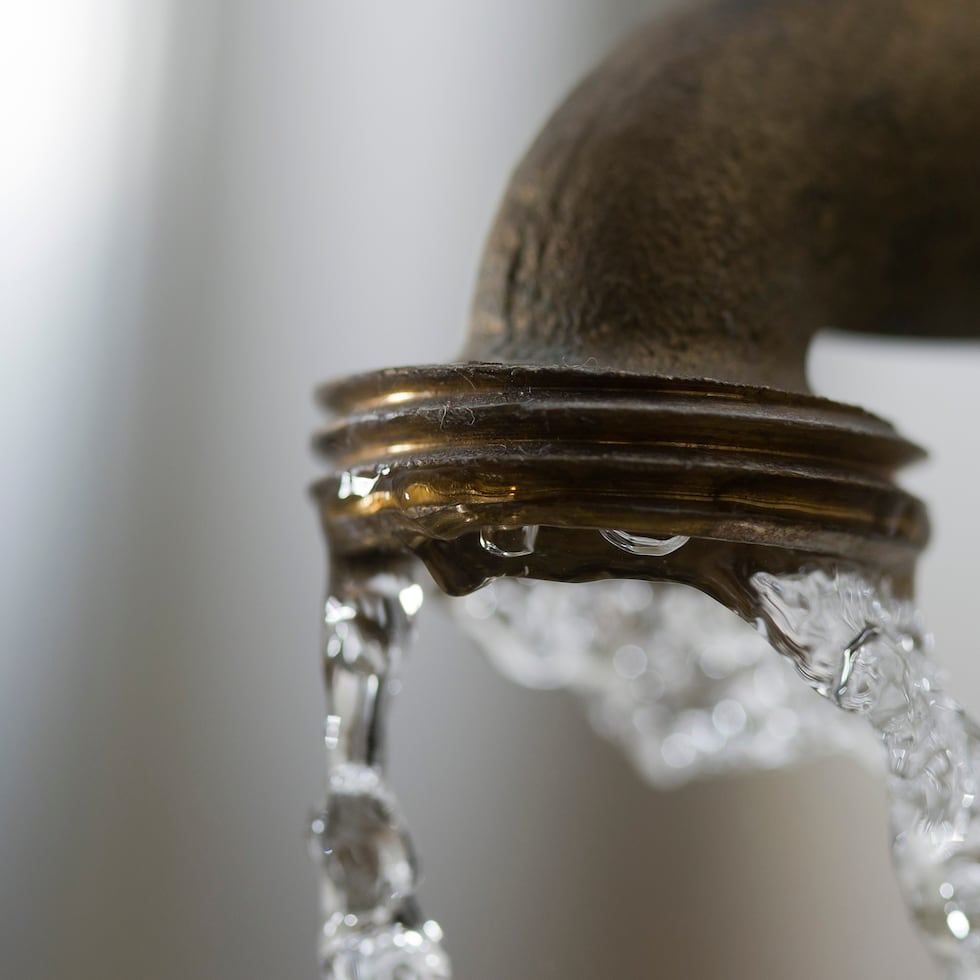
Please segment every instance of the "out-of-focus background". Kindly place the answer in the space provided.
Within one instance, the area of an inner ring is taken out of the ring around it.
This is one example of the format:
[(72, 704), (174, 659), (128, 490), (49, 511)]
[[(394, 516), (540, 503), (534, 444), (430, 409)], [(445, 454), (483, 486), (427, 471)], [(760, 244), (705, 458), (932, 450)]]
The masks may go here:
[[(31, 0), (0, 12), (0, 330), (0, 544), (0, 976), (22, 980), (315, 978), (316, 875), (303, 846), (304, 816), (323, 790), (318, 636), (324, 557), (306, 487), (317, 472), (306, 443), (318, 420), (310, 395), (318, 380), (364, 368), (451, 358), (459, 347), (480, 246), (510, 168), (564, 91), (617, 39), (661, 5), (649, 0), (420, 0), (411, 4), (178, 0)], [(394, 717), (391, 769), (425, 862), (424, 907), (443, 923), (460, 978), (905, 978), (935, 975), (908, 926), (890, 874), (882, 787), (845, 760), (702, 785), (664, 796), (642, 786), (616, 751), (597, 741), (565, 695), (524, 692), (502, 681), (437, 609), (428, 612)], [(965, 703), (980, 708), (974, 598), (979, 530), (975, 502), (980, 347), (888, 344), (824, 336), (811, 357), (816, 390), (881, 412), (934, 452), (906, 481), (931, 503), (937, 533), (922, 570), (921, 599)]]

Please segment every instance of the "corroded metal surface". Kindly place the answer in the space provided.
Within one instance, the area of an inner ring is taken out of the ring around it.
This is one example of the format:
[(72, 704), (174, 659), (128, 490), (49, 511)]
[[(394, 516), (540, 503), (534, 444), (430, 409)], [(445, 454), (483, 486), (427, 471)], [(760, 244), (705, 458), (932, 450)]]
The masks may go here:
[(804, 359), (812, 333), (825, 326), (876, 332), (954, 336), (980, 333), (980, 37), (980, 5), (973, 0), (734, 0), (683, 11), (636, 34), (594, 71), (555, 113), (513, 176), (488, 243), (476, 294), (466, 358), (510, 362), (581, 364), (805, 390)]
[[(905, 581), (928, 532), (923, 505), (892, 483), (896, 468), (922, 455), (887, 423), (859, 409), (807, 395), (705, 381), (661, 378), (587, 369), (475, 364), (395, 369), (350, 378), (320, 389), (320, 400), (336, 419), (315, 438), (315, 447), (332, 462), (335, 472), (315, 487), (335, 559), (404, 550), (420, 554), (447, 591), (465, 592), (502, 573), (579, 581), (613, 574), (695, 580), (691, 559), (704, 571), (731, 544), (815, 559), (840, 558), (886, 571), (893, 579)], [(598, 533), (611, 527), (656, 537), (683, 535), (704, 543), (669, 561), (625, 556)], [(502, 557), (479, 547), (483, 528), (540, 527), (533, 555)], [(770, 569), (788, 556), (770, 557), (758, 566)]]
[[(638, 33), (581, 84), (554, 116), (515, 173), (488, 243), (463, 362), (448, 366), (395, 369), (336, 382), (319, 393), (334, 419), (315, 441), (333, 469), (314, 489), (335, 561), (371, 562), (395, 554), (416, 554), (447, 592), (465, 592), (500, 574), (573, 581), (623, 575), (688, 581), (737, 608), (740, 582), (756, 569), (791, 570), (822, 561), (855, 563), (908, 592), (916, 556), (929, 535), (923, 506), (894, 483), (895, 470), (922, 454), (885, 423), (861, 411), (808, 395), (804, 368), (808, 341), (822, 325), (885, 333), (960, 336), (980, 333), (980, 258), (980, 4), (970, 0), (743, 0), (685, 11)], [(660, 557), (627, 555), (599, 533), (603, 528), (692, 538), (678, 553)], [(480, 545), (481, 528), (539, 527), (533, 551), (508, 557)]]

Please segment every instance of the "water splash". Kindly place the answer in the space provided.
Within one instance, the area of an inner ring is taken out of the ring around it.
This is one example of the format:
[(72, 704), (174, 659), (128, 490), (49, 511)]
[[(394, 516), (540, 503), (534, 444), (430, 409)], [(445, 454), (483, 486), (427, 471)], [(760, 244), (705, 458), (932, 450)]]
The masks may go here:
[(384, 724), (397, 670), (423, 597), (422, 588), (395, 569), (363, 575), (336, 574), (343, 587), (326, 599), (324, 662), (327, 703), (325, 731), (327, 782), (325, 805), (311, 819), (309, 833), (310, 852), (321, 868), (321, 903), (324, 922), (319, 953), (324, 980), (451, 980), (451, 969), (438, 924), (421, 916), (416, 899), (419, 871), (413, 846), (396, 798), (383, 777)]
[[(808, 755), (844, 749), (887, 762), (894, 861), (903, 895), (929, 946), (952, 980), (980, 980), (980, 823), (977, 797), (980, 731), (946, 692), (942, 674), (928, 656), (929, 642), (914, 607), (854, 572), (824, 568), (794, 575), (755, 574), (746, 585), (754, 600), (761, 636), (709, 598), (684, 586), (620, 580), (579, 586), (504, 578), (453, 605), (465, 625), (506, 674), (531, 687), (566, 687), (584, 697), (596, 729), (624, 746), (642, 773), (658, 786), (744, 768), (783, 766)], [(321, 957), (324, 980), (449, 980), (451, 973), (439, 926), (421, 915), (417, 904), (418, 866), (406, 823), (382, 773), (385, 706), (422, 597), (421, 587), (392, 569), (348, 576), (326, 605), (327, 799), (310, 824), (310, 847), (323, 872)], [(492, 528), (487, 544), (512, 554), (528, 543)], [(871, 732), (881, 744), (870, 754)]]
[(954, 980), (980, 979), (980, 817), (976, 793), (980, 768), (980, 730), (945, 689), (943, 674), (928, 657), (928, 642), (915, 608), (852, 572), (829, 573), (820, 570), (794, 576), (754, 575), (751, 583), (760, 601), (760, 626), (775, 647), (788, 656), (811, 687), (846, 711), (863, 716), (879, 736), (887, 759), (894, 865), (904, 897), (933, 954)]
[(686, 586), (626, 580), (603, 581), (577, 585), (505, 578), (449, 605), (461, 624), (504, 675), (529, 688), (567, 688), (583, 700), (596, 731), (622, 746), (641, 774), (657, 786), (674, 786), (687, 780), (749, 769), (785, 766), (806, 757), (847, 750), (879, 763), (875, 744), (861, 725), (837, 712), (798, 683), (793, 670), (756, 631), (709, 597)]

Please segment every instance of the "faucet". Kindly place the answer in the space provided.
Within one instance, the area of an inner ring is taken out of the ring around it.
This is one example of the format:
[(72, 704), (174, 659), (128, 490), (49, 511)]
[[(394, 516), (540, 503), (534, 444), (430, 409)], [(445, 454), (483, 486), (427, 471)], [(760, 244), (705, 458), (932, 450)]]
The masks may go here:
[[(957, 976), (980, 976), (972, 919), (980, 910), (977, 876), (975, 736), (927, 661), (922, 629), (913, 608), (915, 560), (929, 539), (926, 508), (896, 482), (895, 473), (924, 454), (882, 418), (811, 393), (805, 373), (809, 341), (823, 327), (900, 336), (973, 337), (980, 303), (980, 5), (967, 0), (725, 0), (683, 9), (640, 30), (589, 75), (556, 111), (513, 174), (485, 248), (465, 348), (456, 363), (387, 369), (331, 382), (317, 396), (334, 418), (314, 439), (332, 470), (313, 488), (332, 558), (326, 661), (330, 790), (313, 835), (314, 853), (329, 865), (325, 958), (362, 955), (364, 929), (406, 929), (438, 964), (427, 976), (449, 976), (436, 927), (415, 908), (411, 850), (393, 802), (384, 795), (384, 834), (397, 839), (402, 888), (383, 914), (350, 904), (352, 865), (341, 862), (327, 823), (359, 793), (387, 793), (348, 767), (378, 770), (385, 686), (421, 601), (412, 568), (420, 562), (443, 593), (460, 597), (497, 583), (664, 583), (692, 587), (754, 624), (828, 702), (867, 719), (885, 747), (891, 784), (896, 866), (907, 901), (936, 955)], [(942, 799), (925, 798), (930, 779)]]

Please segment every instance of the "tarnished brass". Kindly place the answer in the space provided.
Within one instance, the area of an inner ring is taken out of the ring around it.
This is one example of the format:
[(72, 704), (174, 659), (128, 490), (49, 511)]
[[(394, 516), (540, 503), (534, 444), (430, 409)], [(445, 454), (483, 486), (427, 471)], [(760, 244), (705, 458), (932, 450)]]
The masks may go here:
[[(335, 418), (315, 443), (334, 469), (315, 489), (333, 558), (353, 563), (415, 553), (447, 592), (463, 593), (499, 574), (577, 581), (612, 576), (665, 578), (692, 583), (738, 609), (737, 579), (762, 566), (773, 571), (828, 559), (860, 564), (906, 590), (928, 533), (924, 507), (894, 483), (895, 469), (922, 454), (879, 418), (808, 393), (804, 357), (813, 334), (824, 325), (884, 333), (956, 336), (980, 332), (980, 6), (973, 0), (745, 0), (683, 11), (638, 33), (584, 81), (556, 113), (514, 175), (486, 249), (463, 363), (382, 371), (332, 383), (318, 395)], [(693, 539), (675, 554), (659, 558), (626, 554), (599, 534), (601, 528)], [(531, 554), (506, 556), (480, 546), (481, 528), (540, 527)]]
[(980, 4), (974, 0), (734, 0), (691, 8), (640, 31), (585, 79), (555, 114), (518, 167), (491, 232), (478, 283), (466, 358), (519, 363), (587, 363), (616, 369), (805, 390), (805, 357), (810, 338), (823, 326), (887, 333), (959, 336), (980, 333)]
[[(392, 370), (351, 378), (322, 389), (321, 398), (339, 420), (317, 436), (316, 446), (338, 469), (316, 487), (334, 557), (408, 550), (419, 554), (447, 592), (465, 592), (500, 574), (513, 574), (573, 581), (615, 575), (680, 579), (717, 592), (732, 569), (732, 553), (716, 548), (718, 542), (738, 543), (744, 559), (765, 548), (759, 567), (802, 563), (800, 552), (872, 564), (903, 580), (927, 534), (922, 504), (891, 483), (891, 472), (920, 453), (884, 422), (860, 410), (807, 395), (712, 382), (580, 369), (480, 364)], [(686, 535), (712, 547), (689, 545), (670, 557), (649, 559), (625, 554), (598, 534), (611, 527), (651, 536)], [(510, 558), (493, 555), (478, 545), (481, 528), (540, 526), (533, 555)]]

